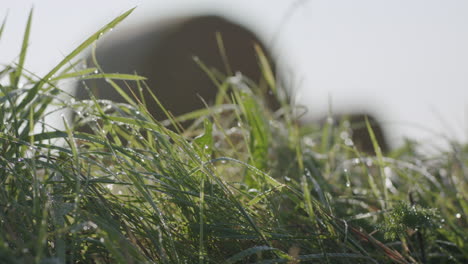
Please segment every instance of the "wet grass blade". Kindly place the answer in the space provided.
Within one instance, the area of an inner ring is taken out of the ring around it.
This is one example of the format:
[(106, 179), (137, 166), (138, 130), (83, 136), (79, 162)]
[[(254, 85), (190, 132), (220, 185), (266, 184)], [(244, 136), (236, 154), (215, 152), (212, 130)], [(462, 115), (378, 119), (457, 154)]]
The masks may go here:
[(85, 76), (81, 78), (82, 80), (95, 79), (107, 79), (118, 80), (137, 81), (143, 81), (148, 79), (145, 77), (134, 74), (130, 74), (110, 73), (102, 73), (100, 74), (93, 74)]
[(387, 178), (384, 171), (384, 165), (385, 167), (382, 151), (377, 140), (374, 132), (369, 121), (367, 116), (366, 115), (365, 120), (366, 126), (373, 146), (377, 157), (378, 167), (379, 165), (379, 171), (381, 178), (381, 183), (383, 195), (381, 203), (383, 211), (387, 208), (387, 204), (389, 200), (387, 186), (386, 188)]
[(270, 63), (261, 47), (257, 44), (255, 46), (255, 50), (257, 54), (258, 57), (261, 70), (262, 70), (263, 76), (266, 80), (270, 88), (276, 96), (278, 92), (277, 92), (275, 79), (273, 71), (270, 66)]
[(71, 78), (75, 78), (89, 75), (97, 70), (96, 68), (89, 68), (69, 73), (64, 73), (55, 78), (51, 79), (51, 82), (55, 82), (59, 80), (67, 79)]

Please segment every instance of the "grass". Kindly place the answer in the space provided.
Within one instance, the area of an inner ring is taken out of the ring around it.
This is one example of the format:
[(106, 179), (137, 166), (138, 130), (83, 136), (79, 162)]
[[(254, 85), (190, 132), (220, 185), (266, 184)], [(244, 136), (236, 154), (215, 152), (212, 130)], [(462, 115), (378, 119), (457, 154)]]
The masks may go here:
[[(216, 77), (222, 91), (231, 87), (232, 93), (220, 93), (216, 105), (178, 119), (194, 121), (194, 125), (180, 134), (168, 129), (149, 115), (138, 96), (128, 95), (133, 104), (119, 104), (103, 100), (76, 101), (60, 89), (60, 80), (70, 78), (83, 79), (101, 77), (111, 79), (129, 79), (129, 85), (146, 89), (143, 77), (95, 72), (96, 68), (74, 71), (74, 57), (130, 14), (131, 9), (94, 34), (41, 79), (23, 69), (32, 15), (29, 19), (18, 63), (0, 69), (0, 150), (0, 263), (350, 263), (466, 263), (468, 259), (468, 185), (468, 146), (452, 142), (452, 150), (430, 157), (421, 154), (411, 141), (389, 153), (382, 153), (374, 139), (376, 157), (361, 153), (344, 137), (353, 131), (346, 123), (299, 125), (294, 109), (283, 98), (266, 63), (260, 64), (270, 87), (284, 107), (275, 113), (266, 108), (259, 96), (235, 87), (247, 85), (255, 91), (255, 85), (242, 78)], [(75, 120), (66, 123), (64, 131), (49, 128), (43, 121), (52, 104), (75, 112)], [(85, 123), (93, 129), (91, 134), (74, 128)]]

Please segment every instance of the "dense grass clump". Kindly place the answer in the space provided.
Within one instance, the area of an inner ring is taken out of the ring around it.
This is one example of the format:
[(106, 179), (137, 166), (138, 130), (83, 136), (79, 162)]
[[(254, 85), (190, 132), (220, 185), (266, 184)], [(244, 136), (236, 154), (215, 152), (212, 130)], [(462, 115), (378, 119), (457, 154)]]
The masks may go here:
[[(0, 263), (310, 263), (465, 263), (468, 259), (468, 185), (468, 146), (452, 143), (453, 150), (434, 157), (423, 156), (411, 142), (389, 153), (382, 153), (374, 139), (375, 157), (359, 152), (347, 136), (354, 129), (345, 121), (337, 125), (331, 123), (299, 125), (295, 110), (284, 98), (266, 63), (261, 63), (270, 90), (277, 95), (283, 107), (275, 113), (266, 108), (255, 86), (243, 76), (213, 76), (221, 84), (217, 102), (214, 106), (163, 122), (158, 122), (148, 113), (137, 92), (128, 95), (133, 104), (119, 104), (103, 100), (75, 101), (61, 90), (59, 80), (67, 78), (85, 79), (89, 78), (124, 79), (137, 91), (147, 88), (141, 76), (102, 73), (97, 69), (74, 70), (73, 58), (105, 32), (127, 16), (130, 11), (116, 19), (88, 39), (43, 78), (38, 78), (23, 69), (30, 27), (29, 20), (18, 64), (1, 68), (0, 108)], [(50, 129), (43, 121), (51, 104), (74, 111), (74, 121), (65, 121), (64, 131)], [(177, 128), (178, 121), (194, 122), (189, 128)], [(92, 132), (81, 132), (79, 126), (87, 126)], [(155, 98), (144, 98), (164, 106)]]

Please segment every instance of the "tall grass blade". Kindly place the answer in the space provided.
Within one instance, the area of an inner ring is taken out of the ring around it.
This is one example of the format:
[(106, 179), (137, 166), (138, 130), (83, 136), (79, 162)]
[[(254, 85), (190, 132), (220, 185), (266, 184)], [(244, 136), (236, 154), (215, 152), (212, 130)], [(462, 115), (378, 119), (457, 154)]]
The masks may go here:
[[(21, 51), (19, 57), (19, 61), (15, 72), (14, 73), (12, 84), (14, 87), (18, 87), (18, 85), (20, 78), (21, 78), (25, 60), (29, 43), (29, 39), (32, 21), (33, 13), (33, 9), (31, 9), (28, 18), (23, 38), (23, 42), (21, 47)], [(2, 25), (2, 29), (3, 31), (3, 27)]]
[(268, 84), (268, 85), (273, 93), (278, 96), (278, 92), (276, 88), (276, 84), (274, 75), (272, 70), (270, 66), (270, 63), (261, 47), (257, 44), (254, 45), (259, 61), (259, 65), (261, 69), (263, 74), (262, 75), (266, 80)]
[(6, 23), (7, 19), (7, 17), (6, 15), (3, 21), (1, 26), (0, 27), (0, 40), (1, 40), (3, 33)]
[(384, 165), (385, 167), (383, 155), (381, 149), (377, 140), (374, 132), (371, 126), (367, 116), (366, 115), (365, 121), (368, 132), (377, 157), (378, 165), (381, 178), (381, 183), (383, 195), (383, 198), (381, 203), (382, 205), (382, 210), (385, 210), (387, 208), (387, 204), (389, 200), (387, 185), (387, 180), (388, 180), (384, 171)]

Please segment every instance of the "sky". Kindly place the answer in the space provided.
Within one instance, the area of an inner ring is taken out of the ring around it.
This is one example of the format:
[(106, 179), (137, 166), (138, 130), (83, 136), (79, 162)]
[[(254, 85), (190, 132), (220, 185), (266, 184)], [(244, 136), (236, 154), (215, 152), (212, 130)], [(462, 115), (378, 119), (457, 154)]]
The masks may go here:
[[(177, 13), (190, 14), (194, 12), (209, 11), (222, 14), (244, 23), (260, 34), (267, 44), (273, 45), (277, 59), (283, 66), (289, 85), (293, 89), (297, 103), (308, 107), (307, 119), (316, 119), (325, 115), (330, 110), (335, 113), (354, 111), (375, 113), (382, 123), (392, 143), (398, 145), (406, 137), (425, 142), (429, 145), (441, 146), (444, 137), (468, 142), (468, 15), (468, 1), (444, 0), (352, 0), (289, 1), (241, 0), (93, 0), (70, 1), (58, 0), (0, 0), (0, 20), (7, 16), (6, 28), (0, 42), (0, 64), (8, 64), (17, 60), (25, 25), (30, 8), (34, 5), (34, 15), (26, 68), (42, 76), (75, 47), (102, 26), (127, 10), (136, 6), (134, 13), (119, 26), (124, 29), (136, 25), (170, 17)], [(109, 34), (117, 34), (117, 29)]]

